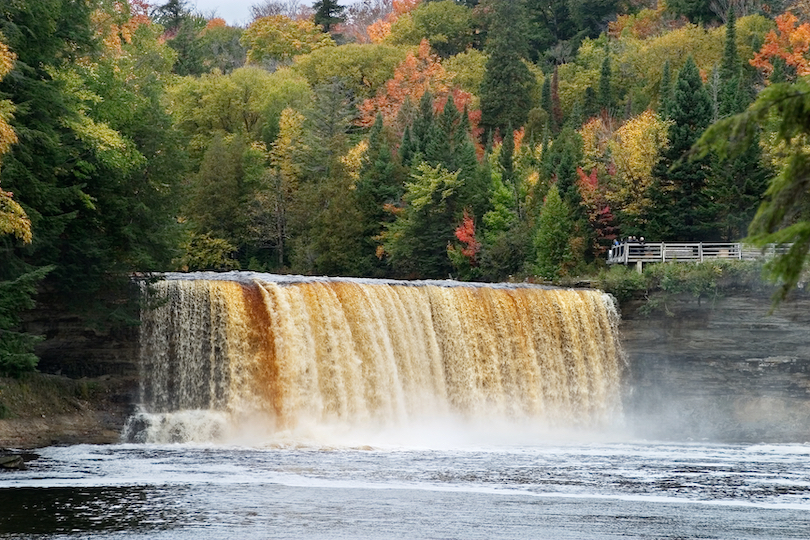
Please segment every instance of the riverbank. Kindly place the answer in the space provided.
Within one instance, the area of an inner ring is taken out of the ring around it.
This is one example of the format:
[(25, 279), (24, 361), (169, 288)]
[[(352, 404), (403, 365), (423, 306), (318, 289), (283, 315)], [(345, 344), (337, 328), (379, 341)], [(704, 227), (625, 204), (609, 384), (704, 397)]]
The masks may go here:
[(132, 410), (138, 383), (133, 377), (119, 377), (105, 376), (94, 378), (72, 379), (66, 377), (41, 373), (30, 373), (20, 379), (0, 378), (0, 448), (30, 449), (53, 445), (86, 443), (95, 444), (115, 443), (119, 440), (121, 427)]

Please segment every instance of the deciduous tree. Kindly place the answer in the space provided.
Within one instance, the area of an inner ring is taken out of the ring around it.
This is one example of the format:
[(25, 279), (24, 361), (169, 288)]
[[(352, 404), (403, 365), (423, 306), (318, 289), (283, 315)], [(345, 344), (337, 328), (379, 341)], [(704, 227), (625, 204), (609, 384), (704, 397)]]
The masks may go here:
[(309, 20), (294, 20), (282, 15), (276, 15), (257, 19), (242, 33), (241, 42), (247, 49), (247, 61), (252, 63), (263, 64), (270, 62), (285, 63), (290, 61), (294, 55), (306, 54), (323, 47), (330, 47), (335, 45), (335, 41), (316, 24)]

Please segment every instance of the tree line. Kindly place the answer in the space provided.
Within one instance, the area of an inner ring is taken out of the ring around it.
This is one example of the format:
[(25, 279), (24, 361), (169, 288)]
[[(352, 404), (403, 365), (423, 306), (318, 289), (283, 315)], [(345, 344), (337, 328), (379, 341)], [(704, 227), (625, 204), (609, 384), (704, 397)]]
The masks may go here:
[[(806, 122), (779, 123), (772, 104), (802, 88), (808, 60), (806, 11), (799, 3), (780, 15), (746, 2), (695, 2), (650, 6), (617, 2), (505, 0), (464, 1), (366, 0), (345, 8), (333, 0), (307, 5), (269, 0), (253, 7), (254, 20), (245, 27), (229, 26), (221, 19), (195, 12), (180, 0), (154, 5), (141, 0), (31, 0), (0, 5), (0, 372), (32, 367), (34, 338), (19, 331), (19, 313), (30, 306), (36, 292), (81, 311), (115, 319), (121, 307), (96, 301), (126, 284), (130, 272), (248, 269), (269, 272), (403, 278), (451, 278), (493, 281), (528, 278), (550, 280), (597, 271), (612, 240), (633, 234), (655, 240), (740, 240), (763, 202), (777, 199), (771, 178), (785, 178), (797, 206), (796, 169)], [(800, 206), (788, 216), (772, 208), (768, 218), (757, 217), (764, 238), (804, 219)]]

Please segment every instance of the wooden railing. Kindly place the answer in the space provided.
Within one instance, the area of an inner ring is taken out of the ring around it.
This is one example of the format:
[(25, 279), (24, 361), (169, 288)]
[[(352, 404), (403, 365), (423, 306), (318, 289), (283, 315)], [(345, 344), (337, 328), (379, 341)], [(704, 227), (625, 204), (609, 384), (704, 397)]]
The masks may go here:
[(790, 245), (770, 245), (763, 249), (738, 243), (669, 242), (634, 242), (626, 241), (612, 247), (608, 253), (607, 264), (631, 264), (657, 262), (701, 262), (708, 259), (754, 260), (785, 253), (789, 249)]

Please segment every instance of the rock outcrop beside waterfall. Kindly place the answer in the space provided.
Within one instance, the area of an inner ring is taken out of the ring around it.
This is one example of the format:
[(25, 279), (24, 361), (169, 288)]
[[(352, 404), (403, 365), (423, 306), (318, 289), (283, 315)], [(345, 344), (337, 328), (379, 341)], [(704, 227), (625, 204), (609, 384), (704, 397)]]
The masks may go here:
[(770, 314), (771, 302), (767, 292), (738, 292), (702, 302), (686, 296), (668, 300), (666, 309), (645, 315), (639, 309), (641, 302), (629, 303), (622, 308), (621, 339), (631, 366), (626, 377), (625, 410), (640, 435), (650, 438), (739, 441), (810, 442), (810, 295), (800, 293)]

